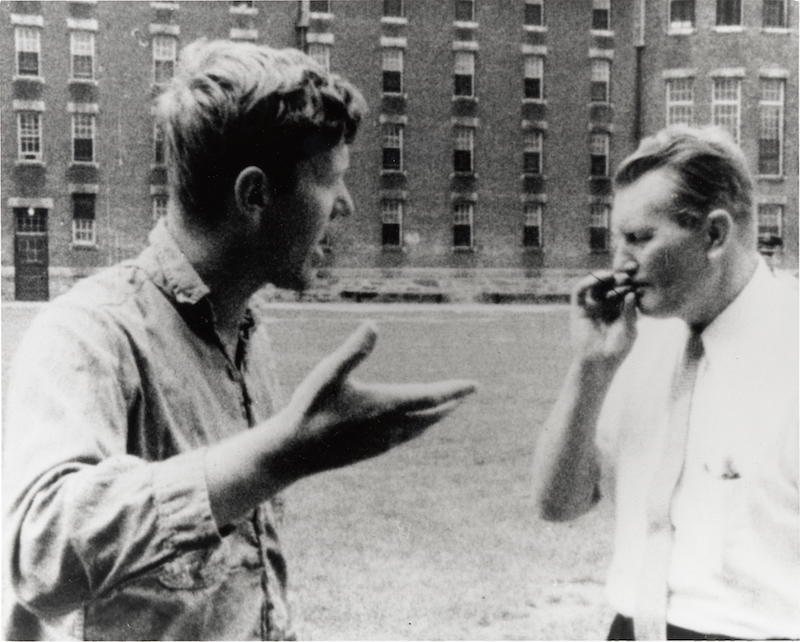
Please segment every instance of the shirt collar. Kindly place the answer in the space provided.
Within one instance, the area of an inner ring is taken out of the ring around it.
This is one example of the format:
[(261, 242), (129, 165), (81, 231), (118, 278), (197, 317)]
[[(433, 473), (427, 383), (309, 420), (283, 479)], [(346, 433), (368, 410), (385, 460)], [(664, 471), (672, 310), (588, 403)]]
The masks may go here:
[(762, 344), (761, 329), (765, 318), (770, 314), (769, 295), (774, 278), (762, 257), (759, 257), (755, 271), (749, 282), (729, 306), (722, 311), (702, 333), (702, 337), (705, 353), (712, 363), (716, 359), (731, 359), (738, 360), (751, 350), (759, 350)]
[(160, 273), (160, 278), (159, 286), (178, 303), (195, 305), (209, 295), (209, 289), (181, 251), (167, 227), (165, 220), (162, 216), (151, 231), (148, 238), (151, 247)]

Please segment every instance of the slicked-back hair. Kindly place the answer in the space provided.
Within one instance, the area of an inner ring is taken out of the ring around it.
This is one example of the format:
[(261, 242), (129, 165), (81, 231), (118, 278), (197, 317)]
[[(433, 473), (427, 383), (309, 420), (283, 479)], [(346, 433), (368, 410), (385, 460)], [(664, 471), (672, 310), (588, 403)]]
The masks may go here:
[(673, 196), (675, 207), (673, 213), (676, 222), (685, 227), (698, 227), (704, 222), (706, 215), (718, 207), (729, 211), (740, 230), (748, 234), (754, 232), (753, 199), (753, 182), (744, 154), (728, 133), (717, 126), (697, 128), (676, 125), (664, 129), (652, 136), (643, 139), (635, 152), (622, 161), (614, 177), (614, 188), (619, 189), (630, 185), (648, 172), (662, 168), (674, 170), (677, 188)]
[(307, 55), (295, 49), (276, 49), (252, 43), (200, 39), (182, 49), (175, 76), (158, 98), (156, 112), (165, 135), (168, 173), (171, 192), (178, 200), (188, 220), (204, 227), (213, 227), (222, 217), (226, 200), (240, 171), (249, 166), (259, 167), (266, 175), (274, 191), (290, 188), (297, 163), (319, 152), (333, 148), (341, 141), (352, 143), (367, 105), (358, 90), (344, 79), (329, 73)]

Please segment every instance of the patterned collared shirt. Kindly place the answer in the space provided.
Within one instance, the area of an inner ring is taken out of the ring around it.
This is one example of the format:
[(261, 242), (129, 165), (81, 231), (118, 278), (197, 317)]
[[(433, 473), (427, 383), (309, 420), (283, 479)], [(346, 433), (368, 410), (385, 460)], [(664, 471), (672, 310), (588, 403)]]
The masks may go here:
[(286, 566), (278, 543), (272, 507), (265, 503), (234, 524), (218, 525), (212, 516), (204, 471), (205, 447), (269, 418), (281, 403), (267, 331), (250, 312), (242, 325), (236, 354), (227, 354), (217, 333), (208, 289), (181, 253), (162, 220), (151, 233), (149, 246), (138, 257), (94, 275), (51, 303), (36, 317), (17, 351), (5, 401), (4, 448), (5, 570), (7, 590), (4, 611), (7, 639), (276, 639), (292, 637), (286, 594)]

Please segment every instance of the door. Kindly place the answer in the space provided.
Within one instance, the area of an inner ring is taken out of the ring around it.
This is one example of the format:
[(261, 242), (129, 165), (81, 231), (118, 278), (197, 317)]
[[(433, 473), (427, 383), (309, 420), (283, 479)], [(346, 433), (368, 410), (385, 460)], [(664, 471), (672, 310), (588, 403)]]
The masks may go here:
[(14, 208), (15, 228), (15, 299), (23, 301), (49, 300), (49, 286), (48, 273), (49, 261), (47, 225), (48, 211), (44, 208), (23, 208)]

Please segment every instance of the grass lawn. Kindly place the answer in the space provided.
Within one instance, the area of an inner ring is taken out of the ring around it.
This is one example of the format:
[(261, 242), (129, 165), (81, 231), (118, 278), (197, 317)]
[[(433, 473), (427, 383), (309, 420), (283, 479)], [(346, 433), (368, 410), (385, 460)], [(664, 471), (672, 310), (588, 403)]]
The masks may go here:
[[(478, 379), (481, 391), (422, 437), (378, 459), (301, 481), (286, 491), (287, 510), (282, 531), (300, 635), (307, 639), (594, 639), (604, 638), (611, 615), (604, 601), (602, 586), (610, 552), (612, 518), (609, 504), (604, 500), (596, 511), (570, 524), (548, 524), (534, 517), (530, 490), (530, 463), (537, 433), (549, 410), (568, 362), (567, 308), (556, 306), (390, 306), (275, 306), (270, 327), (278, 353), (283, 381), (289, 391), (322, 356), (337, 346), (366, 317), (378, 321), (379, 339), (374, 353), (356, 372), (361, 379), (408, 381), (458, 377)], [(3, 306), (3, 378), (5, 383), (9, 356), (34, 309), (21, 306)]]

